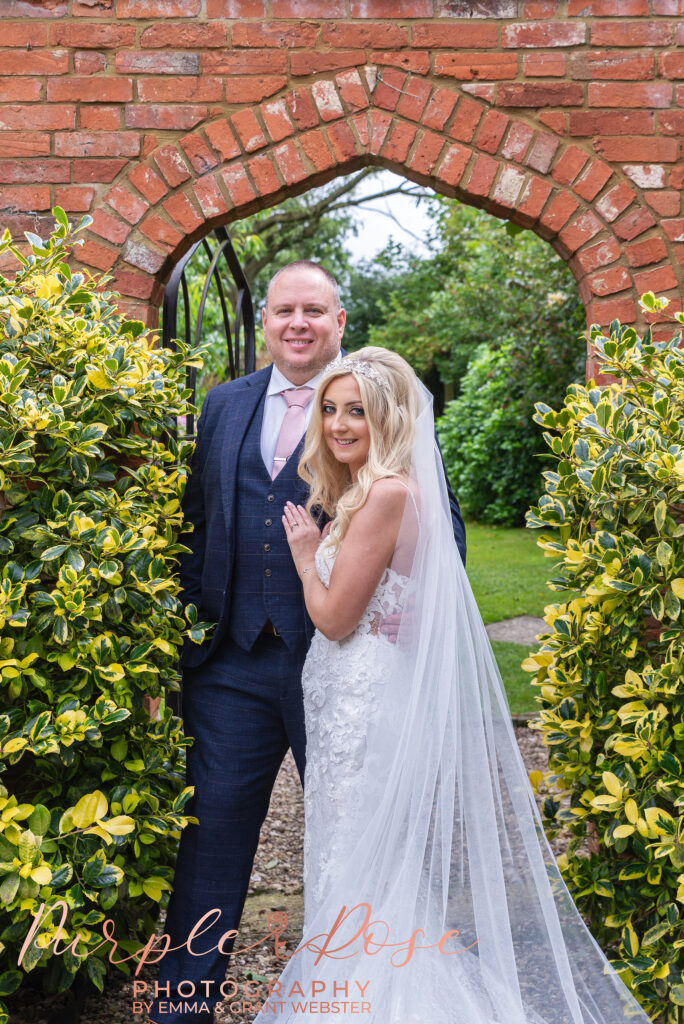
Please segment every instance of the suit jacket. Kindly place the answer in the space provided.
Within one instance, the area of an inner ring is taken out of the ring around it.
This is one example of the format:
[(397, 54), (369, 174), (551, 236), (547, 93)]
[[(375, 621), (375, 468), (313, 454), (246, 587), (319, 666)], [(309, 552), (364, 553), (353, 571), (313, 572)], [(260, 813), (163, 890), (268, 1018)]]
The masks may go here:
[[(218, 385), (209, 392), (204, 402), (198, 424), (196, 446), (190, 465), (190, 473), (183, 501), (184, 518), (195, 526), (193, 532), (182, 540), (191, 551), (181, 556), (180, 574), (182, 587), (181, 601), (197, 605), (200, 620), (218, 623), (211, 637), (200, 645), (188, 640), (183, 651), (182, 664), (187, 667), (200, 665), (215, 651), (226, 633), (230, 615), (231, 577), (235, 547), (235, 503), (237, 464), (242, 443), (250, 422), (267, 387), (272, 372), (269, 366), (250, 375)], [(455, 538), (464, 566), (466, 555), (465, 530), (458, 503), (446, 480)]]

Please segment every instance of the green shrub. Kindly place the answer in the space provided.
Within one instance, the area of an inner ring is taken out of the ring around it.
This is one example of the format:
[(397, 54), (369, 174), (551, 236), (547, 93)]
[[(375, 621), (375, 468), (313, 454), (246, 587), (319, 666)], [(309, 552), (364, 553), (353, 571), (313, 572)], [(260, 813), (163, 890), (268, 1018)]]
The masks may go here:
[[(170, 886), (177, 839), (188, 819), (182, 811), (192, 792), (184, 787), (185, 739), (163, 696), (177, 686), (176, 657), (186, 625), (176, 576), (184, 469), (190, 446), (165, 440), (165, 431), (188, 409), (184, 378), (188, 355), (181, 345), (176, 353), (156, 347), (139, 322), (124, 322), (102, 282), (71, 271), (67, 263), (72, 233), (63, 210), (54, 209), (58, 224), (48, 242), (27, 233), (32, 253), (24, 258), (4, 233), (0, 253), (13, 253), (19, 263), (15, 279), (0, 278), (0, 671), (4, 708), (0, 725), (0, 997), (16, 991), (28, 970), (38, 973), (49, 991), (65, 991), (80, 971), (102, 990), (109, 944), (86, 956), (102, 940), (101, 925), (110, 916), (123, 949), (136, 950), (153, 930), (155, 913)], [(18, 955), (39, 906), (56, 907), (61, 900), (69, 907), (61, 948), (80, 935), (74, 950), (57, 956), (47, 944), (61, 916), (48, 917), (17, 969)], [(8, 1019), (0, 1003), (0, 1021)]]
[(460, 396), (448, 404), (438, 423), (438, 432), (450, 482), (466, 515), (482, 522), (514, 526), (523, 525), (526, 510), (542, 488), (542, 470), (553, 461), (543, 450), (541, 429), (533, 422), (534, 403), (542, 398), (555, 404), (561, 402), (568, 382), (582, 378), (585, 355), (584, 347), (575, 342), (550, 349), (543, 340), (520, 342), (510, 339), (497, 345), (483, 344), (478, 347), (463, 378)]
[[(541, 710), (537, 725), (549, 750), (548, 794), (543, 802), (545, 823), (552, 835), (565, 828), (572, 838), (559, 863), (572, 893), (595, 936), (649, 1015), (671, 1023), (682, 1021), (684, 1001), (684, 643), (681, 602), (684, 598), (684, 353), (680, 333), (667, 343), (653, 343), (649, 328), (641, 339), (632, 328), (613, 322), (607, 335), (594, 326), (590, 337), (612, 382), (605, 387), (572, 385), (559, 413), (540, 403), (535, 416), (556, 459), (556, 470), (545, 472), (546, 492), (527, 516), (530, 528), (556, 528), (537, 541), (549, 557), (562, 559), (550, 589), (581, 591), (579, 598), (547, 607), (545, 618), (550, 630), (540, 638), (541, 648), (522, 665), (536, 674)], [(642, 298), (642, 307), (659, 311), (667, 304), (650, 293)]]

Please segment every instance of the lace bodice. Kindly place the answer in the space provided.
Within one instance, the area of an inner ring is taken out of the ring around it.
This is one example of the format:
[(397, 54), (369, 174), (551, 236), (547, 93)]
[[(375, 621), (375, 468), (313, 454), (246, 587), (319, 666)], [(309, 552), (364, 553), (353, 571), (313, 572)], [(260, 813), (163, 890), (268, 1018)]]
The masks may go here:
[[(408, 579), (387, 567), (358, 624), (351, 634), (340, 641), (331, 641), (317, 630), (307, 656), (302, 676), (307, 743), (307, 759), (305, 779), (305, 914), (309, 920), (335, 876), (337, 867), (353, 848), (366, 820), (360, 815), (357, 797), (360, 786), (366, 795), (365, 807), (373, 807), (372, 793), (383, 784), (385, 766), (372, 764), (367, 756), (366, 738), (376, 719), (382, 693), (396, 675), (397, 661), (402, 654), (379, 629), (384, 617), (401, 609)], [(318, 547), (315, 558), (316, 571), (325, 587), (329, 585), (336, 555), (329, 551), (329, 542), (326, 537)], [(316, 857), (311, 856), (312, 849), (318, 851)]]
[[(379, 636), (379, 627), (384, 617), (397, 610), (401, 606), (408, 578), (388, 567), (384, 571), (379, 583), (361, 619), (353, 633), (340, 643), (344, 644), (358, 633), (369, 633), (375, 636)], [(328, 538), (324, 538), (315, 553), (315, 567), (320, 580), (328, 588), (335, 560), (339, 550), (333, 554), (330, 550)]]

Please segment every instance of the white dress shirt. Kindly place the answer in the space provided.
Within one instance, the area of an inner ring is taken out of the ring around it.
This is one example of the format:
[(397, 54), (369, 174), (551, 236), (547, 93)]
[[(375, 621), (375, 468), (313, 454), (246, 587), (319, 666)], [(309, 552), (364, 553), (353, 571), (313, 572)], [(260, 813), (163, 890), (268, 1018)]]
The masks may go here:
[[(290, 382), (274, 363), (266, 394), (260, 441), (261, 452), (264, 463), (270, 475), (272, 469), (277, 443), (284, 417), (288, 407), (285, 400), (282, 396), (282, 392), (288, 389), (306, 387), (315, 389), (322, 378), (325, 370), (321, 371), (304, 385), (297, 386)], [(305, 408), (306, 427), (308, 427), (313, 411), (313, 401)], [(339, 353), (333, 363), (339, 362), (343, 356)]]

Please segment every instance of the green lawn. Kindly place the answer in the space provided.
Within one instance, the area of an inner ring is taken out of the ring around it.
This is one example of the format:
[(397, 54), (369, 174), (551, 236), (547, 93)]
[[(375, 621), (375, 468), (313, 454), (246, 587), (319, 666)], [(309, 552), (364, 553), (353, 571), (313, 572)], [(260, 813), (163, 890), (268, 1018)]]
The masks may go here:
[(502, 641), (492, 641), (492, 647), (504, 684), (509, 705), (512, 712), (517, 714), (533, 711), (538, 711), (539, 707), (534, 698), (539, 691), (537, 687), (531, 685), (532, 674), (524, 671), (520, 667), (521, 662), (526, 658), (529, 652), (527, 647), (519, 644)]
[(555, 560), (547, 558), (535, 542), (541, 531), (487, 525), (466, 521), (467, 556), (467, 574), (485, 624), (521, 615), (542, 616), (545, 605), (559, 601), (561, 597), (546, 587), (546, 580), (555, 574)]
[[(467, 550), (467, 574), (485, 624), (521, 615), (542, 616), (546, 605), (571, 598), (573, 594), (551, 591), (546, 585), (547, 579), (557, 574), (555, 559), (546, 558), (535, 542), (541, 531), (493, 526), (466, 521)], [(536, 646), (532, 647), (501, 641), (494, 641), (492, 645), (505, 686), (511, 712), (520, 713), (539, 709), (533, 697), (539, 691), (530, 684), (531, 674), (520, 669), (520, 664)]]

